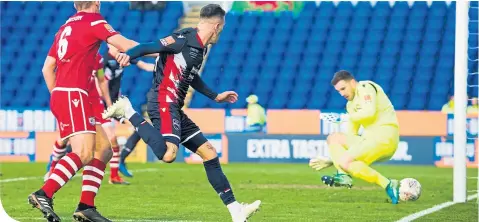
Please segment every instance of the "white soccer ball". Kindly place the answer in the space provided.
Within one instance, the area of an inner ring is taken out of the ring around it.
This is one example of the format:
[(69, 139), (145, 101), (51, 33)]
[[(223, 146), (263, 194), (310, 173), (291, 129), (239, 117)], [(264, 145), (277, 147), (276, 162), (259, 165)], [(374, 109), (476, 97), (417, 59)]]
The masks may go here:
[(405, 178), (400, 181), (399, 194), (400, 200), (403, 201), (413, 201), (418, 200), (420, 196), (422, 191), (421, 184), (416, 179), (412, 178)]

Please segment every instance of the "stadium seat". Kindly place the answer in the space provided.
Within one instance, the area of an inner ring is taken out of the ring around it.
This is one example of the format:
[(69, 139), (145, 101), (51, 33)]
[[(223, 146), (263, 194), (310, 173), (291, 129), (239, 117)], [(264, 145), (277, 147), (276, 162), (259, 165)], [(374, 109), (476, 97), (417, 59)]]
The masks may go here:
[(408, 14), (410, 10), (410, 8), (407, 2), (405, 1), (399, 1), (395, 3), (392, 9), (391, 17), (406, 17)]
[(418, 96), (416, 95), (411, 97), (409, 102), (407, 106), (408, 109), (413, 110), (421, 110), (425, 109), (426, 106), (425, 105), (427, 101), (425, 97), (426, 96)]
[(363, 32), (366, 28), (367, 30), (369, 22), (367, 18), (362, 17), (362, 18), (355, 19), (355, 21), (351, 23), (350, 30), (354, 31), (355, 32)]
[[(3, 80), (12, 84), (6, 85), (28, 90), (23, 92), (5, 91), (6, 95), (11, 97), (14, 95), (19, 98), (29, 98), (33, 93), (30, 89), (36, 89), (35, 95), (35, 100), (25, 99), (25, 103), (16, 101), (7, 103), (18, 108), (25, 107), (47, 108), (49, 99), (48, 92), (41, 77), (36, 75), (43, 65), (44, 57), (47, 53), (51, 44), (53, 37), (59, 26), (66, 20), (57, 18), (66, 18), (74, 14), (74, 9), (70, 2), (16, 2), (14, 3), (8, 3), (8, 9), (2, 13), (2, 73), (9, 72), (9, 80)], [(160, 14), (162, 19), (170, 21), (177, 21), (179, 17), (183, 14), (183, 4), (180, 2), (174, 2), (168, 3), (166, 7), (161, 13), (132, 11), (129, 10), (129, 3), (125, 2), (116, 2), (113, 8), (113, 3), (105, 2), (101, 4), (105, 15), (111, 24), (127, 36), (139, 41), (150, 41), (158, 39), (153, 33), (154, 28), (145, 28), (142, 35), (136, 35), (137, 29), (129, 27), (148, 27), (152, 20), (160, 20)], [(167, 34), (178, 26), (173, 22), (162, 22), (160, 25)], [(144, 95), (146, 93), (147, 88), (142, 88), (135, 91), (132, 84), (129, 81), (123, 85), (128, 91), (139, 92)], [(33, 61), (28, 62), (24, 59), (17, 60), (14, 66), (11, 58), (19, 57), (20, 53), (28, 53)], [(36, 73), (34, 78), (29, 78), (19, 86), (20, 76), (25, 76), (28, 73)], [(152, 74), (148, 74), (149, 78), (145, 79), (143, 74), (138, 79), (144, 81), (150, 81)], [(2, 9), (6, 8), (7, 2), (2, 2)], [(11, 31), (3, 26), (6, 24), (12, 28)], [(16, 15), (22, 15), (22, 19), (16, 19)], [(113, 24), (115, 23), (121, 23), (123, 27)], [(10, 55), (8, 59), (4, 59), (4, 55)], [(132, 79), (124, 78), (128, 80), (136, 82)], [(144, 97), (139, 102), (144, 102)], [(129, 19), (125, 19), (127, 15)]]
[[(374, 80), (385, 89), (397, 109), (424, 109), (439, 110), (452, 90), (454, 68), (455, 16), (455, 3), (437, 2), (414, 2), (411, 7), (406, 1), (395, 2), (391, 7), (389, 2), (370, 3), (361, 1), (356, 4), (349, 2), (331, 2), (321, 1), (317, 6), (315, 2), (305, 2), (303, 11), (296, 16), (289, 12), (276, 13), (266, 12), (226, 13), (227, 24), (218, 42), (212, 49), (207, 60), (202, 76), (207, 84), (223, 89), (237, 88), (242, 97), (256, 90), (266, 108), (344, 109), (345, 100), (336, 93), (329, 84), (332, 74), (341, 69), (350, 70), (359, 80)], [(43, 64), (44, 56), (48, 51), (57, 28), (65, 21), (56, 18), (71, 16), (75, 11), (69, 2), (1, 2), (2, 59), (1, 63), (2, 83), (2, 107), (25, 106), (48, 107), (48, 93), (40, 76), (24, 83), (25, 73), (37, 73)], [(103, 2), (102, 7), (103, 14), (112, 26), (130, 38), (140, 41), (152, 41), (167, 35), (178, 26), (177, 22), (184, 12), (182, 2), (168, 2), (166, 8), (160, 11), (142, 11), (130, 10), (128, 2)], [(138, 87), (138, 83), (150, 81), (152, 74), (146, 73), (134, 77), (124, 77), (124, 87), (128, 93), (137, 94), (132, 98), (144, 103), (146, 90)], [(190, 107), (244, 108), (245, 101), (231, 105), (214, 103), (203, 96), (195, 93)], [(40, 89), (35, 101), (18, 102), (8, 98), (27, 98), (33, 95), (33, 90), (23, 91), (18, 89)], [(468, 55), (472, 60), (477, 59), (477, 49), (471, 48)], [(468, 65), (471, 71), (477, 70), (477, 62), (471, 60)], [(32, 62), (21, 58), (22, 53), (30, 53)], [(477, 38), (469, 38), (469, 46), (477, 46)], [(472, 19), (477, 17), (477, 11), (470, 10), (469, 15)], [(470, 31), (477, 32), (477, 25), (469, 24)], [(304, 99), (315, 96), (322, 98), (310, 100)], [(274, 90), (275, 96), (267, 99)], [(470, 89), (469, 94), (474, 95), (474, 91)], [(152, 21), (160, 21), (156, 26)], [(471, 77), (469, 81), (477, 81)]]
[(342, 1), (344, 2), (339, 2), (339, 4), (337, 6), (336, 15), (339, 17), (343, 17), (347, 18), (350, 17), (353, 12), (354, 8), (353, 4), (352, 3), (347, 1)]
[(388, 17), (390, 15), (391, 9), (391, 8), (388, 2), (377, 2), (374, 8), (373, 12), (373, 16), (376, 18), (380, 19), (384, 19), (384, 17)]
[(364, 1), (359, 1), (356, 6), (354, 10), (354, 12), (353, 16), (362, 17), (368, 17), (371, 15), (372, 11), (372, 7), (370, 2)]

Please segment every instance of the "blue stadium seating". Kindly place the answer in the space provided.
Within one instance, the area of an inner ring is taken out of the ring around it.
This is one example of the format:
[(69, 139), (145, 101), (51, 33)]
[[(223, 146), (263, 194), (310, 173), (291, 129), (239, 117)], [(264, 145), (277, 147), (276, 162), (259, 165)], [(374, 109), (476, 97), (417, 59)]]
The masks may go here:
[[(240, 95), (240, 101), (235, 104), (218, 104), (195, 92), (190, 106), (194, 108), (242, 108), (246, 106), (244, 98), (253, 93), (259, 96), (261, 104), (268, 108), (315, 109), (343, 109), (346, 101), (330, 86), (331, 75), (340, 69), (350, 70), (359, 80), (373, 80), (380, 84), (388, 94), (397, 109), (423, 110), (439, 110), (446, 101), (453, 88), (455, 25), (455, 3), (434, 2), (430, 5), (425, 2), (414, 2), (411, 7), (406, 1), (400, 1), (391, 6), (388, 2), (371, 3), (362, 1), (355, 4), (348, 2), (322, 2), (318, 5), (314, 2), (306, 2), (303, 10), (297, 17), (290, 12), (274, 13), (249, 12), (242, 14), (228, 12), (226, 19), (227, 23), (219, 41), (212, 49), (203, 72), (204, 81), (218, 90), (236, 90)], [(40, 73), (44, 57), (48, 51), (55, 32), (68, 16), (75, 12), (70, 2), (1, 2), (1, 43), (2, 47), (1, 74), (1, 107), (48, 107), (49, 96)], [(102, 2), (102, 13), (109, 22), (126, 36), (139, 41), (150, 41), (166, 35), (177, 27), (176, 23), (183, 14), (182, 2), (169, 2), (164, 10), (143, 12), (130, 10), (127, 2)], [(145, 95), (151, 80), (151, 74), (132, 67), (126, 70), (136, 75), (125, 75), (123, 93), (131, 96), (135, 106), (145, 102)], [(469, 38), (469, 72), (477, 72), (477, 38)], [(477, 33), (477, 23), (471, 23), (468, 28), (471, 33)], [(477, 10), (470, 10), (469, 18), (477, 20)], [(469, 96), (477, 96), (477, 90), (468, 90)], [(468, 82), (477, 82), (477, 76), (470, 76)]]
[[(407, 2), (397, 2), (391, 7), (388, 2), (379, 2), (373, 6), (368, 2), (360, 2), (356, 5), (346, 2), (340, 2), (337, 6), (331, 2), (323, 2), (316, 6), (309, 4), (306, 10), (295, 20), (293, 32), (279, 32), (272, 31), (264, 32), (262, 38), (279, 39), (288, 39), (288, 45), (273, 44), (275, 48), (271, 48), (271, 44), (256, 44), (257, 40), (250, 42), (255, 46), (249, 54), (262, 54), (256, 59), (264, 59), (261, 63), (262, 71), (256, 74), (261, 76), (257, 79), (259, 87), (249, 90), (241, 90), (240, 97), (245, 98), (251, 93), (270, 96), (261, 100), (267, 108), (319, 109), (343, 109), (344, 102), (329, 84), (332, 74), (339, 69), (351, 70), (360, 80), (370, 79), (379, 83), (390, 96), (393, 103), (398, 109), (426, 110), (439, 110), (446, 101), (452, 90), (454, 59), (454, 39), (455, 3), (448, 5), (444, 2), (434, 2), (430, 6), (425, 2), (416, 2), (410, 7)], [(259, 15), (256, 19), (262, 28), (271, 25), (275, 19), (270, 15)], [(193, 99), (191, 107), (220, 107), (212, 101), (200, 104)], [(239, 76), (236, 88), (240, 89), (251, 82), (244, 76)], [(231, 28), (240, 33), (244, 32), (241, 20)], [(220, 59), (215, 52), (223, 50), (214, 48), (209, 60)], [(477, 72), (477, 62), (471, 61), (469, 67), (471, 72)], [(469, 50), (470, 59), (477, 59), (477, 50)], [(470, 47), (477, 46), (477, 38), (469, 39)], [(286, 27), (291, 31), (291, 18), (288, 14)], [(477, 26), (470, 26), (470, 32), (477, 32)], [(477, 12), (471, 12), (471, 19), (477, 18)], [(283, 21), (286, 17), (280, 15), (275, 21)], [(478, 93), (469, 89), (471, 97)], [(228, 18), (241, 16), (229, 13)], [(220, 56), (228, 56), (232, 52), (226, 52)], [(317, 98), (321, 99), (305, 100), (303, 98)], [(224, 67), (228, 70), (228, 64), (223, 63)], [(210, 67), (205, 68), (206, 76)], [(250, 64), (244, 64), (242, 68), (244, 69)], [(469, 81), (478, 81), (471, 77)], [(222, 36), (220, 43), (225, 40)], [(195, 94), (194, 98), (201, 97)]]
[[(44, 82), (41, 71), (45, 57), (53, 40), (55, 33), (68, 17), (75, 13), (71, 2), (1, 2), (1, 45), (2, 49), (1, 70), (1, 108), (49, 108), (49, 94)], [(178, 21), (183, 13), (183, 4), (179, 2), (168, 2), (166, 8), (161, 11), (150, 11), (142, 12), (129, 9), (129, 2), (102, 2), (102, 13), (107, 21), (115, 28), (127, 37), (139, 41), (151, 41), (159, 39), (176, 29), (178, 24), (170, 21)], [(134, 66), (126, 70), (125, 80), (122, 81), (123, 87), (122, 92), (132, 98), (132, 103), (137, 107), (146, 102), (146, 93), (151, 83), (151, 74), (140, 70)], [(100, 51), (105, 52), (104, 45)], [(145, 27), (140, 31), (139, 26)], [(142, 87), (133, 87), (137, 85), (142, 85)], [(150, 62), (155, 60), (145, 59)], [(155, 21), (161, 21), (160, 25)]]

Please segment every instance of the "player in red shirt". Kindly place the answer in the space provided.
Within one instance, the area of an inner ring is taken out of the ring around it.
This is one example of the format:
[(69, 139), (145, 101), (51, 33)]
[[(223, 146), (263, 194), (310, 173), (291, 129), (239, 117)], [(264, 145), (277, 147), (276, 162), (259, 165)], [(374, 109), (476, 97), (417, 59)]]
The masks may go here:
[[(107, 81), (104, 76), (103, 69), (103, 58), (98, 54), (97, 54), (94, 68), (92, 72), (92, 79), (90, 82), (89, 97), (89, 101), (92, 106), (94, 113), (95, 120), (96, 124), (103, 124), (109, 122), (101, 118), (101, 114), (104, 110), (104, 107), (99, 108), (99, 102), (103, 107), (103, 102), (100, 98), (98, 90), (102, 89), (101, 90), (103, 94), (109, 94), (108, 89), (104, 89), (104, 87), (97, 88), (97, 80), (100, 86), (104, 86), (104, 82), (108, 82)], [(61, 137), (55, 141), (52, 152), (52, 156), (51, 165), (49, 170), (45, 176), (43, 181), (47, 181), (50, 176), (53, 172), (58, 161), (66, 154), (67, 150), (68, 139), (62, 139)], [(51, 50), (48, 56), (55, 58), (55, 51)]]
[(101, 183), (106, 165), (112, 156), (110, 144), (101, 126), (96, 125), (93, 109), (88, 96), (91, 86), (92, 74), (95, 64), (95, 59), (101, 43), (106, 41), (122, 51), (126, 50), (138, 44), (126, 38), (116, 32), (104, 19), (99, 13), (100, 1), (77, 1), (73, 3), (78, 12), (68, 19), (60, 28), (55, 37), (54, 42), (46, 59), (43, 69), (44, 77), (51, 94), (50, 107), (60, 126), (60, 135), (63, 140), (68, 139), (72, 147), (72, 152), (66, 155), (58, 161), (51, 175), (42, 188), (31, 194), (28, 198), (30, 204), (41, 211), (48, 221), (60, 221), (60, 217), (53, 210), (52, 197), (77, 171), (84, 167), (82, 191), (80, 201), (73, 215), (74, 219), (78, 221), (111, 221), (99, 214), (94, 204), (94, 199)]

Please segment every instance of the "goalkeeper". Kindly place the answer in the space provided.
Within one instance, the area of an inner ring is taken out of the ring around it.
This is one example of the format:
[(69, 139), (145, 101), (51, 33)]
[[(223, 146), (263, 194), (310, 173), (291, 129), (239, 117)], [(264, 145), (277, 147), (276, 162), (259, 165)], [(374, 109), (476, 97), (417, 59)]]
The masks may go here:
[[(385, 189), (393, 204), (397, 204), (399, 197), (399, 184), (397, 180), (390, 180), (369, 166), (376, 161), (386, 161), (390, 159), (396, 151), (399, 140), (399, 133), (398, 122), (394, 108), (389, 99), (381, 87), (372, 81), (356, 81), (352, 74), (346, 71), (340, 71), (335, 74), (331, 83), (335, 88), (348, 101), (346, 108), (350, 118), (349, 121), (350, 125), (348, 134), (339, 133), (335, 133), (328, 136), (327, 141), (329, 148), (329, 152), (332, 160), (320, 156), (310, 161), (310, 166), (317, 171), (333, 165), (338, 169), (338, 173), (333, 176), (323, 176), (322, 181), (326, 184), (332, 186), (352, 186), (352, 180), (350, 176), (364, 180), (370, 183), (374, 183)], [(357, 135), (361, 125), (364, 129), (362, 135)]]

